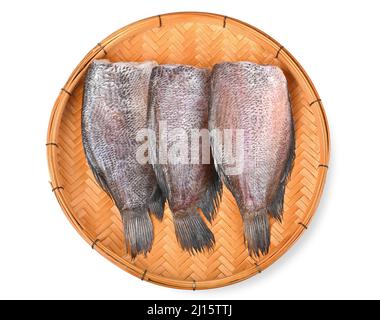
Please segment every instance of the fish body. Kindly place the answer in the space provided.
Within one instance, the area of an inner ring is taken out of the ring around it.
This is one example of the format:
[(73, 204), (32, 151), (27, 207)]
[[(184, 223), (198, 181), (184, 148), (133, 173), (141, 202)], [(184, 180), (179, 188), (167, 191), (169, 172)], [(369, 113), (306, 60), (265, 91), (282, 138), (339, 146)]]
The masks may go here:
[(165, 199), (162, 195), (156, 181), (153, 169), (149, 164), (140, 164), (136, 158), (136, 153), (141, 144), (135, 139), (139, 130), (146, 128), (147, 101), (150, 75), (156, 62), (132, 63), (111, 63), (106, 60), (93, 61), (90, 66), (86, 77), (82, 113), (82, 137), (85, 154), (89, 165), (99, 185), (110, 195), (121, 214), (124, 227), (127, 249), (133, 259), (139, 254), (146, 254), (151, 250), (153, 239), (153, 227), (149, 212), (156, 214), (158, 218), (162, 218)]
[[(176, 235), (181, 247), (185, 250), (192, 252), (198, 252), (211, 248), (214, 244), (214, 236), (201, 217), (198, 209), (201, 209), (206, 218), (211, 221), (216, 213), (220, 198), (222, 185), (213, 165), (199, 157), (199, 162), (193, 163), (190, 158), (190, 154), (182, 155), (178, 159), (170, 156), (176, 146), (187, 149), (192, 130), (199, 130), (204, 129), (207, 133), (206, 139), (202, 139), (202, 146), (205, 142), (210, 150), (208, 139), (208, 108), (210, 88), (209, 84), (210, 70), (182, 65), (162, 65), (154, 68), (152, 73), (149, 96), (148, 124), (153, 133), (153, 139), (150, 139), (150, 155), (159, 185), (168, 201), (169, 206), (172, 212)], [(165, 123), (167, 134), (167, 139), (160, 134), (160, 127), (161, 123)], [(169, 154), (163, 159), (161, 151), (165, 144)], [(178, 146), (179, 141), (176, 132), (187, 138)], [(201, 145), (195, 147), (194, 151), (201, 153)]]
[(243, 219), (245, 239), (250, 255), (267, 254), (270, 246), (270, 236), (269, 217), (272, 216), (278, 220), (282, 220), (285, 187), (292, 168), (295, 155), (294, 130), (292, 114), (286, 78), (279, 68), (272, 66), (263, 66), (248, 62), (238, 62), (234, 63), (223, 63), (215, 65), (212, 72), (209, 124), (210, 131), (229, 129), (242, 129), (244, 133), (244, 140), (243, 145), (237, 146), (239, 152), (243, 152), (243, 159), (241, 165), (241, 171), (237, 174), (229, 174), (228, 169), (231, 164), (226, 162), (226, 157), (222, 150), (221, 139), (216, 139), (212, 133), (211, 146), (214, 156), (216, 168), (224, 183), (235, 197)]

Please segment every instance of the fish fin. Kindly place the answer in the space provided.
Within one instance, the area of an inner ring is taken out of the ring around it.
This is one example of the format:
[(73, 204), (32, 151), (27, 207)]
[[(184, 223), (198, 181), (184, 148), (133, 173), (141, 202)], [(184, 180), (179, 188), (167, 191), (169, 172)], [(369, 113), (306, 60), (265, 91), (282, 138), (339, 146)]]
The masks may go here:
[[(224, 168), (222, 164), (222, 151), (220, 151), (218, 147), (219, 141), (213, 134), (210, 134), (210, 143), (212, 158), (212, 162), (214, 165), (215, 170), (219, 178), (233, 194), (234, 189), (232, 184), (231, 184), (229, 176), (225, 173)], [(215, 126), (210, 123), (209, 124), (209, 129), (213, 130)]]
[(152, 222), (147, 209), (145, 208), (135, 208), (131, 209), (126, 209), (121, 211), (126, 243), (127, 251), (131, 255), (132, 259), (135, 259), (137, 255), (142, 254), (147, 255), (150, 251), (152, 247), (153, 239), (153, 227)]
[(112, 198), (113, 198), (110, 188), (109, 188), (107, 183), (102, 172), (97, 171), (96, 168), (95, 168), (90, 165), (92, 172), (96, 180), (102, 189)]
[(175, 229), (175, 233), (178, 241), (183, 250), (185, 250), (193, 254), (201, 252), (212, 249), (215, 243), (215, 239), (213, 234), (206, 224), (203, 220), (196, 208), (189, 208), (184, 211), (173, 213), (173, 217)]
[(258, 211), (252, 212), (247, 212), (243, 214), (244, 230), (245, 241), (250, 255), (253, 256), (258, 257), (260, 254), (265, 255), (269, 252), (270, 242), (270, 233), (269, 216), (266, 208)]
[(214, 173), (214, 178), (211, 182), (203, 196), (198, 204), (198, 206), (202, 211), (208, 221), (211, 222), (215, 217), (217, 213), (222, 195), (223, 187), (222, 183), (219, 177), (215, 171)]
[(280, 184), (278, 188), (277, 192), (271, 204), (268, 209), (270, 215), (278, 221), (282, 222), (283, 214), (284, 196), (285, 194), (286, 186), (290, 178), (292, 170), (294, 166), (295, 154), (295, 140), (294, 125), (292, 120), (291, 139), (288, 157), (284, 171), (281, 177)]
[(236, 193), (234, 192), (236, 191), (233, 184), (232, 185), (230, 177), (226, 174), (225, 173), (223, 166), (219, 164), (217, 164), (215, 165), (216, 171), (217, 173), (220, 178), (221, 182), (227, 187), (227, 189), (231, 191), (231, 193), (235, 196)]
[(84, 135), (82, 134), (83, 137), (82, 142), (84, 147), (86, 159), (89, 166), (95, 178), (95, 179), (101, 188), (112, 198), (112, 194), (110, 189), (103, 174), (97, 167), (95, 160), (89, 147), (86, 139)]
[[(84, 118), (83, 113), (84, 111), (83, 106), (82, 111), (81, 128), (82, 138), (82, 142), (86, 160), (95, 178), (95, 179), (101, 188), (112, 198), (111, 190), (110, 189), (102, 173), (98, 168), (96, 161), (89, 144), (87, 140), (87, 133), (85, 129)], [(85, 89), (84, 97), (84, 101), (87, 100), (87, 90)]]
[(158, 185), (157, 185), (149, 204), (149, 208), (150, 212), (156, 216), (160, 221), (162, 221), (164, 212), (164, 207), (166, 199)]
[(168, 185), (166, 181), (165, 175), (161, 165), (157, 164), (156, 163), (153, 167), (158, 185), (161, 191), (163, 197), (167, 199), (169, 195), (169, 189)]
[[(152, 131), (148, 136), (148, 148), (149, 160), (153, 168), (156, 178), (158, 184), (164, 199), (167, 199), (169, 194), (169, 190), (162, 167), (159, 163), (158, 145), (156, 143), (156, 130), (155, 115), (153, 105), (153, 98), (151, 92), (151, 86), (148, 94), (148, 101), (147, 118), (148, 128)], [(151, 77), (151, 80), (153, 77), (153, 72), (156, 72), (154, 67)]]
[(157, 158), (158, 159), (156, 146), (152, 144), (151, 140), (148, 145), (149, 147), (149, 153), (156, 179), (161, 195), (162, 198), (164, 203), (166, 198), (167, 199), (169, 195), (169, 188), (166, 181), (165, 174), (163, 170), (161, 165), (157, 162)]

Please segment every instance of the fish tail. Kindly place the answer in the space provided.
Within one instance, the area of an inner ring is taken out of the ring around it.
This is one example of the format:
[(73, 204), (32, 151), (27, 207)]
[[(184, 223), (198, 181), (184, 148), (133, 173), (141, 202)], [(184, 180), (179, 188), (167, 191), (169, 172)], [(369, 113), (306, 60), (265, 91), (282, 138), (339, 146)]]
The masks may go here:
[(281, 177), (280, 184), (278, 188), (277, 192), (271, 204), (268, 209), (270, 215), (277, 220), (281, 222), (283, 217), (283, 212), (284, 198), (287, 182), (288, 184), (294, 164), (295, 156), (295, 141), (294, 124), (292, 120), (291, 136), (289, 150), (288, 158), (285, 166), (284, 171)]
[(269, 251), (270, 243), (270, 235), (269, 216), (266, 208), (258, 211), (252, 212), (248, 212), (243, 215), (244, 225), (244, 229), (245, 241), (247, 245), (249, 253), (252, 256), (258, 257), (260, 253), (265, 256)]
[(147, 209), (145, 208), (133, 208), (133, 209), (122, 210), (122, 219), (124, 227), (125, 236), (127, 248), (127, 252), (131, 255), (132, 259), (135, 259), (137, 255), (142, 254), (146, 255), (151, 250), (153, 241), (153, 227), (152, 222)]
[(149, 204), (149, 208), (150, 212), (156, 216), (160, 221), (162, 221), (164, 212), (164, 207), (166, 199), (162, 192), (158, 186), (156, 186), (156, 188), (153, 194)]
[(208, 221), (211, 222), (215, 217), (217, 213), (222, 195), (222, 183), (219, 177), (215, 172), (214, 178), (207, 189), (205, 193), (198, 204), (198, 206), (202, 211)]
[(174, 212), (173, 217), (174, 223), (176, 236), (179, 243), (183, 250), (189, 251), (194, 254), (195, 253), (201, 252), (212, 249), (215, 243), (215, 239), (213, 234), (201, 217), (197, 209), (195, 207), (182, 211)]

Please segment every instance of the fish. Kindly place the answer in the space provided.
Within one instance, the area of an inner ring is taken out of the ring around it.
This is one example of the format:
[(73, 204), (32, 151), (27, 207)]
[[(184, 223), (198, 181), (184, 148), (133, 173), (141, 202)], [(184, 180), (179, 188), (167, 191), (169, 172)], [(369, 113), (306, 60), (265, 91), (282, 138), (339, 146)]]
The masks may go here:
[[(283, 213), (285, 188), (291, 174), (295, 157), (295, 134), (291, 103), (286, 78), (281, 69), (275, 66), (263, 65), (243, 61), (241, 62), (225, 62), (217, 64), (213, 67), (211, 78), (211, 92), (209, 118), (210, 142), (216, 169), (226, 187), (230, 190), (236, 201), (243, 221), (245, 242), (250, 256), (256, 257), (268, 254), (270, 246), (270, 217), (282, 222)], [(220, 132), (227, 129), (238, 129), (243, 131), (242, 140), (236, 140), (236, 152), (241, 152), (241, 164), (237, 166), (229, 161), (223, 149), (223, 139)], [(231, 166), (236, 166), (239, 170), (231, 170)]]
[[(156, 174), (158, 183), (166, 199), (172, 213), (176, 237), (182, 249), (193, 254), (212, 249), (215, 243), (215, 237), (201, 216), (200, 211), (209, 222), (213, 221), (218, 209), (222, 191), (222, 184), (210, 159), (204, 158), (201, 150), (205, 145), (211, 155), (208, 133), (208, 107), (210, 92), (210, 70), (186, 65), (161, 65), (154, 68), (152, 72), (149, 92), (148, 115), (148, 126), (152, 133), (149, 141), (150, 159)], [(188, 139), (183, 143), (174, 132), (179, 132), (187, 138), (191, 135), (192, 130), (203, 130), (202, 143), (192, 148), (192, 152), (201, 153), (202, 157), (199, 161), (191, 161), (189, 154), (179, 152), (178, 158), (170, 155), (175, 153), (176, 147), (188, 149)], [(161, 129), (164, 122), (167, 134), (160, 134), (165, 131)], [(168, 154), (164, 154), (166, 149)]]
[(153, 241), (153, 227), (150, 213), (162, 220), (165, 200), (156, 180), (152, 166), (148, 162), (142, 165), (135, 156), (142, 144), (136, 138), (139, 131), (147, 128), (147, 106), (149, 83), (152, 70), (157, 64), (154, 60), (140, 63), (134, 62), (117, 62), (113, 63), (107, 60), (94, 60), (89, 67), (85, 80), (82, 110), (82, 139), (85, 155), (88, 163), (96, 180), (103, 190), (109, 195), (120, 212), (123, 224), (127, 251), (133, 259), (140, 254), (146, 255), (151, 250)]

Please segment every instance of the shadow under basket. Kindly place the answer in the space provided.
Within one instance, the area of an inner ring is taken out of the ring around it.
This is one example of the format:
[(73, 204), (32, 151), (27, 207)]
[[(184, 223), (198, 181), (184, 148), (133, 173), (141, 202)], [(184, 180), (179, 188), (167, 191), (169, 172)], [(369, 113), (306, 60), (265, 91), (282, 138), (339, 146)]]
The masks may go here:
[[(319, 202), (327, 174), (329, 157), (329, 136), (327, 122), (321, 100), (311, 81), (301, 66), (286, 49), (260, 30), (238, 20), (214, 14), (189, 12), (167, 14), (138, 21), (119, 30), (95, 46), (75, 69), (60, 94), (52, 111), (48, 132), (47, 153), (53, 191), (68, 219), (90, 246), (122, 269), (146, 281), (169, 287), (194, 290), (220, 287), (238, 282), (261, 272), (282, 256), (307, 228)], [(97, 184), (85, 159), (81, 135), (81, 114), (83, 82), (88, 66), (95, 59), (108, 59), (112, 61), (134, 61), (155, 60), (159, 63), (189, 64), (201, 67), (210, 67), (222, 61), (248, 61), (279, 66), (284, 72), (288, 80), (296, 132), (296, 157), (293, 171), (286, 189), (283, 222), (271, 221), (271, 245), (269, 254), (259, 258), (250, 258), (244, 243), (242, 220), (235, 201), (229, 191), (225, 188), (217, 217), (210, 227), (215, 236), (216, 244), (213, 251), (195, 255), (182, 251), (176, 239), (170, 210), (166, 208), (163, 223), (153, 218), (154, 228), (154, 245), (147, 257), (140, 256), (134, 262), (126, 252), (121, 220), (118, 211), (111, 200)]]

